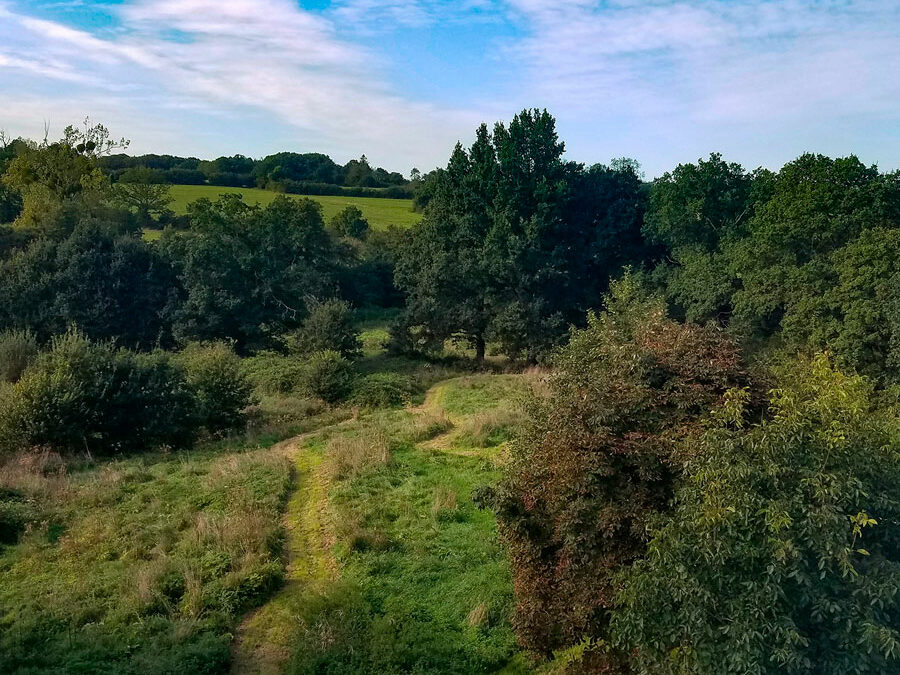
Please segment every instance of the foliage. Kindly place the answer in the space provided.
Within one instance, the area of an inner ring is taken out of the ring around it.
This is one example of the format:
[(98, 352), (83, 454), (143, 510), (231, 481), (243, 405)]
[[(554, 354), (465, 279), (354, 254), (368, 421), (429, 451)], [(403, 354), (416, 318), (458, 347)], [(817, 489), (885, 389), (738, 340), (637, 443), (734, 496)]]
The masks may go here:
[(8, 329), (0, 333), (0, 382), (17, 382), (27, 367), (35, 358), (39, 350), (39, 345), (33, 333), (29, 330)]
[(701, 416), (721, 402), (729, 388), (746, 383), (737, 349), (726, 336), (713, 329), (677, 324), (666, 317), (660, 301), (645, 295), (630, 275), (613, 285), (605, 314), (589, 316), (587, 329), (573, 332), (568, 346), (558, 353), (546, 396), (534, 398), (529, 407), (530, 419), (511, 447), (508, 471), (492, 500), (511, 559), (516, 585), (517, 610), (514, 621), (519, 639), (526, 648), (548, 655), (554, 649), (573, 646), (584, 638), (595, 640), (608, 638), (608, 612), (614, 605), (617, 573), (646, 552), (646, 528), (659, 514), (667, 511), (682, 472), (677, 441), (697, 430)]
[(186, 379), (194, 394), (197, 421), (212, 434), (238, 430), (246, 424), (245, 410), (253, 401), (251, 384), (242, 371), (240, 360), (227, 342), (189, 343), (178, 356), (178, 363), (184, 368)]
[(131, 169), (123, 173), (115, 187), (116, 198), (124, 207), (137, 213), (138, 222), (142, 228), (153, 225), (154, 218), (159, 218), (168, 212), (168, 207), (172, 200), (170, 187), (160, 182), (151, 169)]
[(351, 399), (353, 404), (368, 408), (387, 408), (399, 406), (409, 403), (413, 390), (413, 383), (409, 377), (399, 374), (398, 373), (374, 373), (361, 378), (354, 384)]
[(71, 235), (61, 240), (38, 239), (0, 263), (0, 326), (32, 330), (40, 340), (45, 341), (74, 323), (90, 338), (100, 340), (115, 339), (125, 346), (148, 349), (160, 343), (170, 344), (170, 317), (177, 299), (177, 280), (170, 264), (155, 248), (136, 237), (118, 233), (114, 225), (86, 222), (77, 226)]
[(363, 240), (369, 232), (370, 227), (361, 210), (357, 206), (350, 205), (334, 216), (329, 223), (331, 230), (340, 236)]
[(492, 134), (484, 124), (478, 129), (476, 141), (468, 151), (457, 145), (445, 170), (434, 174), (435, 183), (422, 224), (414, 229), (397, 264), (396, 281), (408, 298), (403, 329), (417, 333), (416, 339), (424, 344), (442, 344), (448, 337), (464, 338), (474, 347), (479, 360), (484, 356), (486, 339), (497, 339), (507, 354), (533, 359), (563, 339), (569, 323), (581, 321), (586, 309), (596, 302), (610, 275), (635, 252), (633, 244), (640, 244), (641, 197), (640, 180), (630, 167), (618, 171), (596, 166), (586, 173), (581, 166), (563, 161), (564, 144), (557, 137), (554, 119), (545, 111), (525, 110), (508, 125), (496, 124)]
[(266, 351), (241, 360), (241, 365), (244, 373), (257, 392), (270, 395), (291, 393), (298, 389), (303, 381), (305, 362), (302, 358), (280, 354), (276, 352)]
[(894, 412), (873, 410), (871, 385), (864, 379), (836, 372), (827, 358), (821, 355), (811, 362), (802, 362), (771, 396), (772, 418), (744, 430), (732, 422), (740, 417), (741, 396), (738, 391), (716, 425), (704, 434), (685, 466), (686, 478), (673, 513), (654, 530), (647, 556), (624, 574), (624, 587), (614, 621), (618, 643), (633, 653), (636, 672), (747, 673), (884, 673), (896, 670), (900, 655), (896, 602), (900, 588), (900, 552), (897, 525), (900, 514), (900, 460)]
[(180, 341), (232, 339), (240, 350), (263, 347), (273, 342), (275, 336), (299, 325), (308, 310), (303, 298), (313, 295), (328, 295), (334, 286), (336, 254), (324, 229), (319, 206), (310, 200), (294, 200), (281, 196), (264, 208), (246, 205), (237, 195), (223, 195), (219, 201), (200, 200), (192, 205), (190, 213), (192, 228), (189, 232), (162, 237), (163, 246), (179, 268), (179, 277), (185, 290), (184, 301), (175, 314), (173, 332)]
[(52, 143), (45, 139), (42, 143), (27, 142), (22, 143), (15, 156), (9, 163), (2, 177), (3, 182), (22, 197), (21, 211), (16, 220), (17, 226), (32, 228), (53, 236), (71, 231), (78, 216), (86, 214), (97, 216), (108, 211), (109, 185), (97, 163), (97, 158), (117, 148), (127, 146), (127, 140), (114, 141), (110, 138), (108, 130), (101, 124), (92, 125), (87, 118), (82, 128), (66, 127), (62, 140)]
[(348, 302), (337, 299), (331, 299), (323, 301), (313, 300), (307, 301), (308, 313), (299, 329), (285, 338), (290, 353), (298, 355), (307, 355), (326, 350), (336, 351), (346, 358), (353, 358), (360, 355), (361, 345), (359, 334), (353, 323), (353, 313)]
[(48, 447), (60, 451), (108, 454), (146, 450), (168, 445), (175, 446), (189, 444), (193, 433), (192, 415), (195, 397), (182, 373), (163, 352), (141, 355), (114, 348), (111, 344), (91, 342), (78, 331), (71, 330), (52, 339), (49, 351), (40, 354), (12, 388), (12, 397), (4, 397), (0, 418), (0, 437), (6, 450)]
[(303, 375), (302, 387), (307, 394), (321, 399), (330, 404), (335, 403), (345, 398), (350, 393), (354, 375), (351, 363), (338, 352), (329, 350), (312, 353), (306, 362)]

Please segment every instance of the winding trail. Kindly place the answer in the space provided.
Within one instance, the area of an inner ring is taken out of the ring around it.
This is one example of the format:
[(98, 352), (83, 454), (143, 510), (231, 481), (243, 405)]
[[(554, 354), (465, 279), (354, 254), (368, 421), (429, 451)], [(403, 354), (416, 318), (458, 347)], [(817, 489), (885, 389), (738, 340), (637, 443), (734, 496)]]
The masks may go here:
[(353, 421), (347, 420), (284, 441), (275, 447), (294, 459), (294, 488), (283, 516), (287, 564), (284, 585), (268, 602), (246, 616), (238, 628), (232, 649), (232, 673), (243, 675), (275, 675), (283, 672), (291, 653), (292, 632), (288, 629), (295, 624), (293, 606), (296, 598), (323, 591), (337, 576), (337, 564), (330, 552), (331, 537), (327, 525), (326, 509), (327, 505), (328, 479), (322, 464), (322, 456), (305, 448), (306, 443), (314, 437)]
[[(286, 572), (284, 585), (268, 602), (248, 614), (237, 628), (232, 648), (232, 674), (237, 675), (279, 675), (284, 672), (291, 657), (298, 622), (302, 620), (302, 608), (311, 596), (325, 594), (339, 576), (339, 567), (331, 551), (333, 540), (327, 511), (330, 480), (323, 461), (323, 454), (307, 447), (309, 441), (358, 422), (355, 417), (319, 428), (279, 443), (272, 450), (284, 452), (293, 461), (294, 486), (283, 516), (285, 539)], [(417, 443), (418, 447), (459, 455), (483, 454), (484, 450), (459, 450), (452, 447), (465, 417), (448, 413), (442, 404), (446, 389), (469, 375), (442, 381), (429, 388), (422, 404), (405, 408), (407, 412), (419, 417), (437, 416), (450, 421), (449, 428), (428, 439)]]

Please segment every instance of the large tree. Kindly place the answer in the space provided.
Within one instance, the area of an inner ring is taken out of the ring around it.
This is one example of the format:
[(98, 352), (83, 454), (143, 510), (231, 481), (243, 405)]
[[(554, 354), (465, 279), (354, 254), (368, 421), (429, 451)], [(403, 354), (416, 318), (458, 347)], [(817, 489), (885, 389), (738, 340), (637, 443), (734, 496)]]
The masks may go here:
[(278, 334), (298, 326), (306, 314), (306, 297), (332, 297), (336, 288), (336, 251), (323, 225), (320, 205), (312, 200), (278, 197), (265, 208), (245, 204), (238, 195), (224, 195), (216, 202), (198, 200), (189, 208), (191, 231), (164, 237), (163, 245), (175, 261), (185, 293), (184, 302), (177, 312), (174, 332), (180, 340), (231, 338), (241, 350), (268, 345)]
[(475, 143), (467, 151), (458, 143), (446, 168), (431, 175), (427, 208), (422, 222), (413, 231), (397, 266), (397, 283), (408, 295), (405, 326), (424, 342), (439, 343), (448, 338), (462, 338), (473, 346), (478, 358), (483, 358), (487, 340), (497, 340), (507, 354), (534, 359), (564, 338), (569, 324), (583, 320), (584, 310), (597, 303), (609, 277), (641, 250), (639, 231), (642, 212), (641, 182), (632, 167), (590, 169), (563, 159), (564, 145), (558, 138), (553, 117), (545, 111), (527, 110), (516, 116), (508, 126), (498, 122), (491, 133), (485, 124), (477, 130)]

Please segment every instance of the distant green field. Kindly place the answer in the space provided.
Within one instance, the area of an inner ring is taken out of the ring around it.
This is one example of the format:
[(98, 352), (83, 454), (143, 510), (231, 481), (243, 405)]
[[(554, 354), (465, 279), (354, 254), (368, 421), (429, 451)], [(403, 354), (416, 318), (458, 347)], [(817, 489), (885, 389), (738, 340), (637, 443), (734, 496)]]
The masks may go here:
[[(362, 197), (327, 196), (308, 196), (322, 205), (324, 217), (326, 221), (350, 204), (357, 206), (374, 229), (385, 229), (390, 225), (409, 226), (419, 222), (421, 214), (412, 211), (412, 200)], [(226, 193), (241, 193), (247, 204), (259, 204), (264, 206), (271, 202), (279, 193), (262, 189), (222, 187), (218, 186), (173, 185), (171, 189), (173, 200), (171, 207), (177, 214), (185, 214), (188, 203), (204, 197), (213, 200), (217, 199), (219, 195)], [(302, 197), (299, 195), (288, 195), (292, 197)]]

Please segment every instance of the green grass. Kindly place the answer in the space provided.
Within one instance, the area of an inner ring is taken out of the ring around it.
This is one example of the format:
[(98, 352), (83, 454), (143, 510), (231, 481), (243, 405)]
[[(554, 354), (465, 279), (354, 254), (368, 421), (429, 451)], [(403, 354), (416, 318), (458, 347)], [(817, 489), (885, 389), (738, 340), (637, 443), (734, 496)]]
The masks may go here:
[[(387, 439), (391, 451), (389, 461), (375, 461), (343, 478), (333, 478), (327, 500), (333, 552), (340, 570), (339, 578), (314, 593), (298, 593), (282, 618), (291, 628), (292, 653), (286, 672), (295, 675), (311, 673), (466, 673), (525, 672), (510, 622), (513, 601), (511, 573), (498, 540), (494, 515), (474, 507), (472, 491), (498, 479), (497, 449), (458, 452), (452, 443), (445, 447), (412, 440), (417, 419), (422, 415), (442, 412), (437, 408), (419, 413), (396, 411), (375, 413), (309, 442), (305, 452), (318, 456), (326, 467), (340, 449)], [(456, 379), (440, 386), (459, 407), (479, 408), (480, 399), (463, 406), (460, 402), (485, 389), (508, 393), (517, 387), (509, 382), (493, 387), (495, 376), (483, 375)]]
[[(406, 227), (415, 224), (421, 219), (421, 214), (412, 211), (412, 200), (363, 197), (325, 196), (308, 196), (322, 205), (324, 218), (326, 222), (347, 206), (352, 205), (357, 206), (374, 229), (384, 229), (391, 225)], [(187, 204), (200, 198), (217, 199), (219, 195), (227, 193), (242, 193), (245, 202), (264, 206), (271, 202), (279, 193), (255, 188), (238, 188), (213, 186), (173, 185), (170, 192), (174, 200), (170, 206), (178, 215), (186, 214)], [(300, 197), (294, 194), (289, 197)]]
[(0, 468), (0, 494), (32, 508), (32, 518), (21, 540), (0, 552), (0, 672), (85, 673), (208, 673), (225, 671), (230, 658), (230, 635), (242, 613), (266, 598), (282, 581), (280, 513), (289, 490), (290, 462), (276, 451), (258, 449), (250, 451), (180, 453), (66, 466), (51, 455), (33, 455)]

